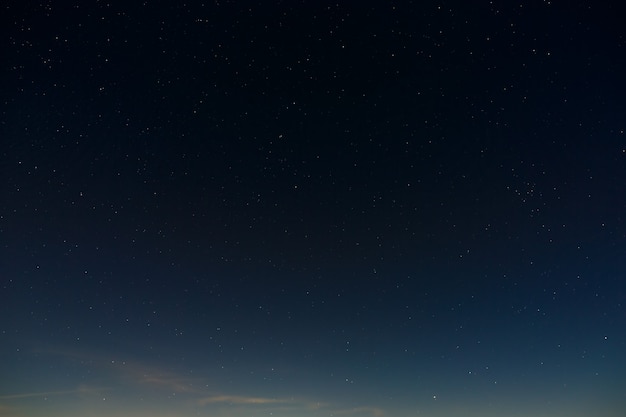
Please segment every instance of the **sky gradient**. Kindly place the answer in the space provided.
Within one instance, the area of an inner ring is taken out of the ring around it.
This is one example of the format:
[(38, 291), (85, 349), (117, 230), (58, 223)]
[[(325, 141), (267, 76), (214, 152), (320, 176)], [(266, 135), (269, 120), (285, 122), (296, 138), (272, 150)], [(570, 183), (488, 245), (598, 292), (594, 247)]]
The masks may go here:
[(2, 7), (0, 150), (0, 417), (260, 417), (566, 417), (622, 417), (626, 408), (626, 111), (626, 35), (616, 3), (528, 1), (364, 2), (92, 2), (10, 2)]

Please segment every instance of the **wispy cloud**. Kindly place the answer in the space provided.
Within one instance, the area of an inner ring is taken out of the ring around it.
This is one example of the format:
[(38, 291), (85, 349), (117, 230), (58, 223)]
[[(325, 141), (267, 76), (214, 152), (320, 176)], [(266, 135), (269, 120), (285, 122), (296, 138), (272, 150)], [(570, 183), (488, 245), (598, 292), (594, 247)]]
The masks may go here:
[(39, 351), (39, 353), (45, 353), (62, 356), (71, 360), (77, 361), (86, 366), (95, 367), (108, 374), (114, 378), (135, 385), (149, 385), (156, 388), (161, 388), (170, 391), (180, 393), (189, 393), (198, 392), (198, 386), (202, 385), (200, 379), (186, 377), (174, 372), (166, 371), (159, 367), (151, 366), (134, 360), (124, 359), (106, 353), (90, 352), (71, 350), (58, 349), (54, 350)]
[(181, 393), (200, 393), (203, 385), (203, 379), (184, 376), (179, 373), (164, 370), (157, 367), (149, 366), (141, 363), (129, 361), (125, 361), (111, 364), (111, 368), (118, 374), (118, 376), (135, 385), (148, 386), (158, 389), (163, 389), (174, 392)]
[(368, 415), (374, 417), (384, 417), (388, 414), (382, 409), (377, 407), (363, 406), (361, 407), (356, 407), (348, 409), (340, 410), (335, 411), (334, 414), (341, 415)]
[(0, 404), (0, 416), (7, 417), (17, 417), (17, 412), (13, 409), (15, 408), (4, 405)]
[[(304, 397), (273, 397), (254, 395), (243, 395), (239, 392), (222, 392), (207, 387), (220, 387), (219, 381), (198, 377), (194, 377), (159, 366), (150, 365), (130, 358), (120, 358), (108, 353), (88, 351), (46, 350), (45, 353), (62, 356), (99, 372), (92, 372), (93, 375), (104, 381), (116, 391), (125, 388), (139, 392), (144, 396), (166, 392), (169, 397), (171, 393), (184, 394), (179, 397), (187, 406), (198, 407), (232, 407), (243, 408), (258, 407), (269, 408), (293, 414), (315, 412), (323, 409), (334, 415), (350, 417), (386, 417), (387, 413), (383, 409), (372, 406), (358, 406), (350, 408), (344, 408), (339, 404), (322, 401), (318, 398)], [(102, 392), (92, 388), (83, 387), (75, 390), (22, 393), (0, 396), (0, 400), (16, 400), (20, 398), (39, 397), (94, 392)]]
[(203, 405), (221, 403), (225, 403), (235, 405), (241, 405), (252, 404), (256, 405), (271, 404), (282, 404), (292, 402), (292, 400), (278, 399), (272, 398), (256, 397), (232, 395), (215, 395), (201, 398), (197, 401), (199, 405)]
[(34, 392), (20, 393), (4, 395), (0, 396), (0, 400), (9, 400), (29, 398), (61, 396), (62, 395), (82, 394), (91, 393), (98, 393), (103, 391), (105, 389), (99, 388), (90, 388), (85, 386), (81, 386), (76, 389), (71, 390), (55, 391), (46, 391)]
[(198, 389), (194, 385), (195, 380), (188, 378), (184, 378), (174, 375), (152, 374), (143, 374), (141, 375), (135, 375), (135, 382), (142, 384), (146, 384), (163, 387), (171, 391), (182, 393), (183, 392), (198, 392)]
[[(329, 403), (303, 398), (286, 397), (282, 398), (239, 395), (213, 394), (197, 399), (195, 403), (196, 407), (212, 407), (212, 414), (218, 416), (224, 416), (251, 413), (260, 409), (275, 415), (311, 415), (318, 414), (321, 410), (325, 410), (325, 415), (333, 415), (335, 409), (333, 405)], [(227, 414), (221, 414), (227, 409)], [(364, 417), (355, 415), (349, 417)]]
[(73, 390), (69, 390), (67, 391), (54, 391), (34, 392), (14, 394), (4, 395), (0, 396), (0, 400), (8, 400), (28, 398), (45, 397), (61, 395), (70, 394), (77, 392)]

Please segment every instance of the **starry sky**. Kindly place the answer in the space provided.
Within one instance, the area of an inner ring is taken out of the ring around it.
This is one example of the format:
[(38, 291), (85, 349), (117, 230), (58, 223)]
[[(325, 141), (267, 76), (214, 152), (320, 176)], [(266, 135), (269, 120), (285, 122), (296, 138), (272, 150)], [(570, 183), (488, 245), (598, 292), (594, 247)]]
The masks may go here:
[(622, 417), (626, 409), (626, 184), (626, 35), (618, 2), (574, 1), (187, 1), (45, 1), (4, 1), (1, 14), (0, 36), (0, 416), (5, 417), (264, 417), (548, 417)]

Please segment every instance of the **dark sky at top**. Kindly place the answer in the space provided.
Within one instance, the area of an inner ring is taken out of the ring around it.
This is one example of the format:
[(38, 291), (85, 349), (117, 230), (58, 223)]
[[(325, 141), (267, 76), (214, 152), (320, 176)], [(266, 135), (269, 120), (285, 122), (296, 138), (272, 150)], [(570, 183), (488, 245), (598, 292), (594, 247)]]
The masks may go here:
[(378, 1), (329, 3), (313, 1), (71, 2), (5, 2), (1, 11), (0, 89), (0, 416), (365, 416), (622, 416), (626, 386), (626, 105), (626, 38), (618, 2), (482, 1)]

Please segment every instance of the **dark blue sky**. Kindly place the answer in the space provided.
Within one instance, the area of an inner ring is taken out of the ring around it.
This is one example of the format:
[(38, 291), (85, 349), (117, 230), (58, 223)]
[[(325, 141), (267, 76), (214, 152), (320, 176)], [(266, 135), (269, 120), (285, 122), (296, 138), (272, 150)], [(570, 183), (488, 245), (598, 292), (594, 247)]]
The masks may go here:
[(302, 2), (194, 2), (175, 4), (110, 2), (12, 3), (2, 7), (0, 171), (0, 415), (11, 417), (62, 416), (427, 416), (622, 416), (626, 383), (626, 245), (625, 34), (616, 4), (579, 1), (563, 5), (550, 2)]

